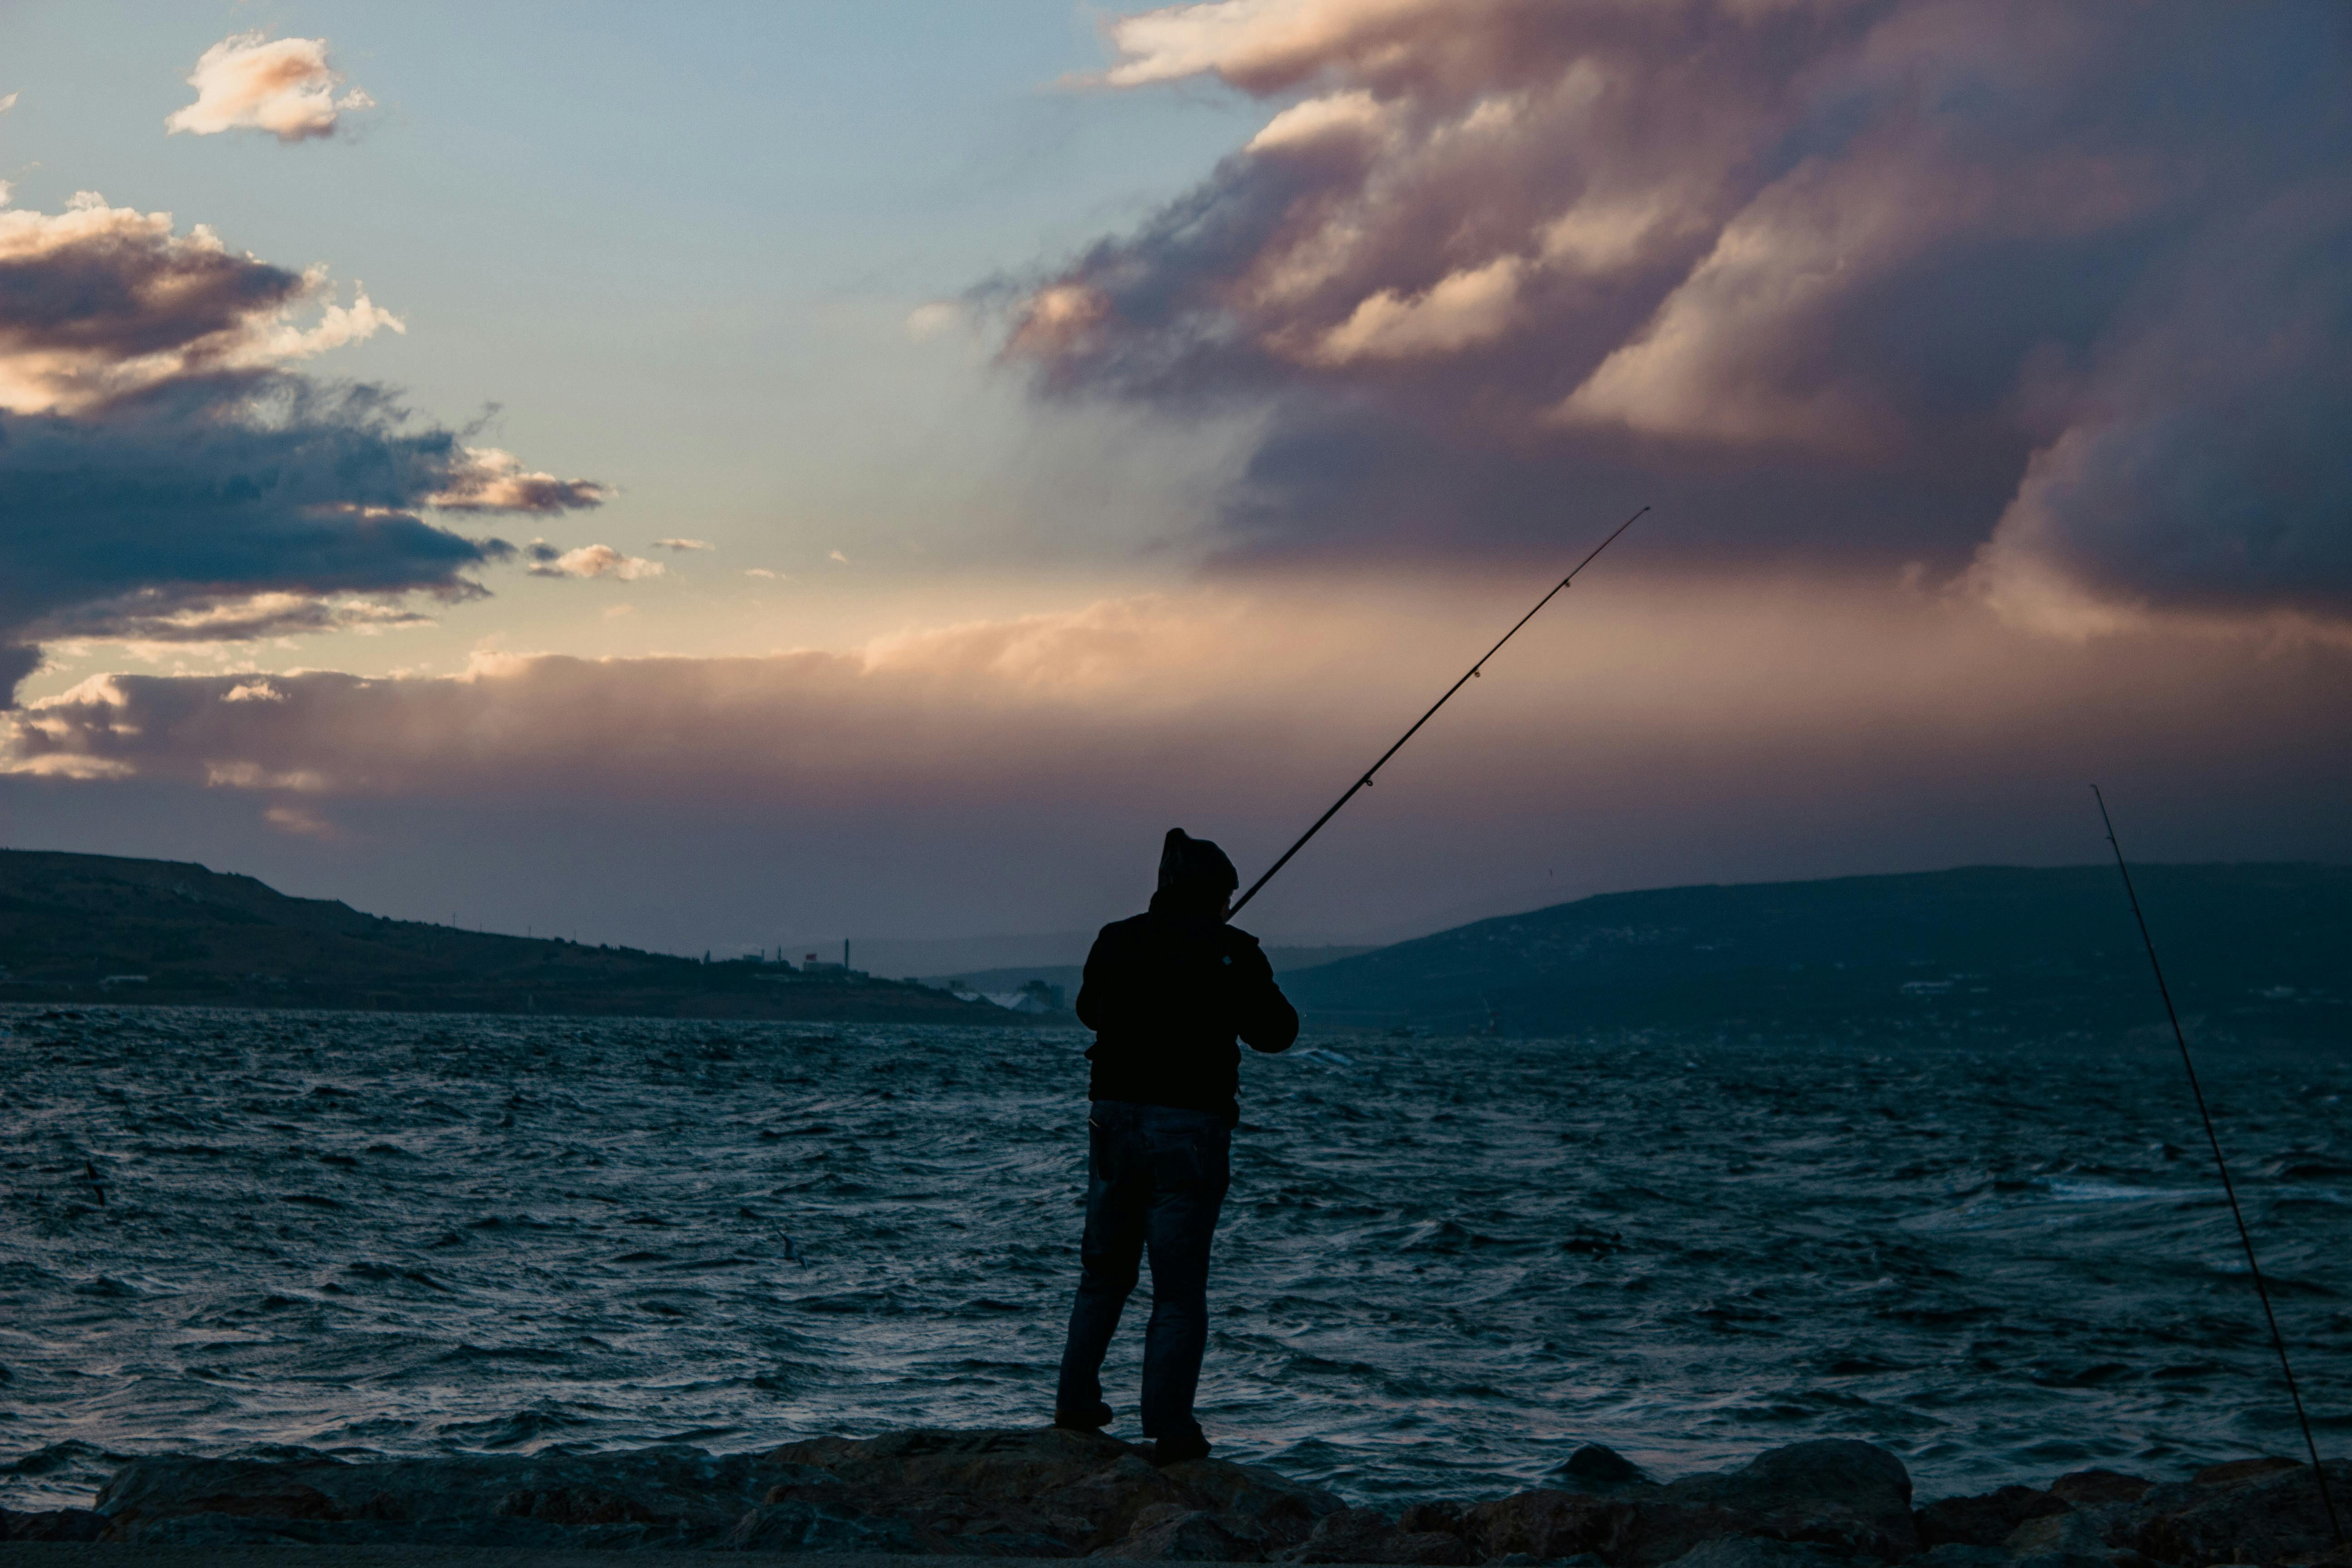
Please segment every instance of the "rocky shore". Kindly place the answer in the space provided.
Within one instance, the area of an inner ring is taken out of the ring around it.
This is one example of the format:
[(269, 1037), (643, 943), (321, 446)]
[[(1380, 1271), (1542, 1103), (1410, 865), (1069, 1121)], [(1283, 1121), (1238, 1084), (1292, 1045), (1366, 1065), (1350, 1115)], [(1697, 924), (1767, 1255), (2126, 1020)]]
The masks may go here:
[[(1259, 1468), (1208, 1458), (1154, 1469), (1143, 1450), (1101, 1435), (1048, 1430), (908, 1431), (868, 1439), (816, 1438), (755, 1454), (716, 1456), (681, 1445), (609, 1453), (351, 1460), (298, 1448), (223, 1459), (166, 1456), (135, 1459), (116, 1472), (89, 1510), (0, 1513), (0, 1540), (200, 1548), (415, 1546), (675, 1550), (1006, 1558), (1097, 1557), (1165, 1561), (1585, 1568), (1776, 1568), (1905, 1563), (1925, 1568), (2206, 1568), (2209, 1564), (2352, 1565), (2334, 1542), (2310, 1468), (2285, 1459), (2241, 1460), (2169, 1482), (2090, 1468), (2051, 1482), (1915, 1504), (1910, 1479), (1895, 1456), (1861, 1441), (1817, 1440), (1770, 1450), (1739, 1468), (1656, 1482), (1605, 1447), (1578, 1449), (1547, 1487), (1482, 1501), (1423, 1501), (1391, 1516)], [(2352, 1463), (2332, 1462), (2328, 1479), (2340, 1505), (2352, 1500)]]

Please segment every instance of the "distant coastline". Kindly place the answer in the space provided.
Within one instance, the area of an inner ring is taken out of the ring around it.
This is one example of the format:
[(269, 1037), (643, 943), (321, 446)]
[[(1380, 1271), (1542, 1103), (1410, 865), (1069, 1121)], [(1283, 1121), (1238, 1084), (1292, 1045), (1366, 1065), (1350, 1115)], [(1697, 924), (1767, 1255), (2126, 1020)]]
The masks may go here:
[(1052, 1023), (914, 982), (864, 975), (835, 965), (803, 968), (747, 959), (709, 962), (632, 949), (483, 932), (368, 915), (335, 900), (290, 898), (249, 877), (215, 872), (195, 864), (58, 852), (0, 850), (0, 1002), (60, 1005), (149, 1005), (251, 1008), (1003, 1025)]
[[(1662, 1030), (1699, 1038), (1853, 1038), (1881, 1043), (2117, 1038), (2162, 1020), (2112, 867), (2000, 868), (1608, 894), (1470, 924), (1375, 950), (1270, 948), (1282, 984), (1317, 1032), (1561, 1037)], [(741, 957), (717, 961), (386, 919), (187, 863), (43, 851), (0, 850), (0, 1003), (883, 1022), (1075, 1028), (1076, 966), (1038, 963), (904, 979)], [(2352, 990), (2341, 970), (2352, 940), (2352, 868), (2290, 863), (2147, 866), (2141, 892), (2191, 1031), (2239, 1039), (2352, 1042)]]
[[(1463, 926), (1288, 975), (1282, 982), (1311, 1028), (1545, 1037), (1657, 1030), (1689, 1038), (1852, 1040), (1876, 1045), (2116, 1039), (2162, 1024), (2164, 1015), (2113, 865), (2050, 868), (1994, 867), (1790, 882), (1700, 886), (1609, 894)], [(2352, 868), (2299, 862), (2135, 866), (2147, 914), (2191, 1034), (2236, 1039), (2352, 1043), (2352, 986), (2343, 958), (2352, 948)]]

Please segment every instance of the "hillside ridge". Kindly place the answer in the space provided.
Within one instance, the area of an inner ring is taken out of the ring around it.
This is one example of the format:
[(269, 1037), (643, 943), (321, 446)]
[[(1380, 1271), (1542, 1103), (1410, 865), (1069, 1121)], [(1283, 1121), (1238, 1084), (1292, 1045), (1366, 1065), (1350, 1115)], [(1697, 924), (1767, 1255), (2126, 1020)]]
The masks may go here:
[(639, 950), (478, 931), (367, 914), (340, 900), (287, 896), (252, 877), (190, 863), (41, 850), (0, 850), (0, 1001), (324, 1008), (1004, 1024), (1003, 1011), (913, 983), (804, 973), (742, 959), (713, 963)]
[[(1657, 1027), (1727, 1035), (1961, 1038), (1999, 1034), (2102, 1037), (2162, 1021), (2161, 1007), (2114, 866), (1968, 867), (1949, 870), (1749, 884), (1706, 884), (1604, 895), (1478, 921), (1286, 976), (1284, 985), (1313, 1024), (1532, 1035)], [(2352, 1038), (2352, 868), (2291, 862), (2141, 866), (2135, 874), (2176, 995), (2207, 1026), (2249, 1037)]]

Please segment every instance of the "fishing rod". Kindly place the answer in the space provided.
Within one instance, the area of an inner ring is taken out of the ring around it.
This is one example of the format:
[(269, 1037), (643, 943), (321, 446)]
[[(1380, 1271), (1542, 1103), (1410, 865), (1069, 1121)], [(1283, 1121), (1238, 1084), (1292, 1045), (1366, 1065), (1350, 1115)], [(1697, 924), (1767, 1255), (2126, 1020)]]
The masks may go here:
[(2329, 1521), (2339, 1545), (2347, 1542), (2346, 1531), (2338, 1516), (2268, 1291), (2185, 1037), (2183, 1027), (2172, 999), (2100, 787), (2094, 784), (2093, 792), (2167, 1013), (2229, 1205), (2308, 1453)]
[(1645, 504), (1623, 521), (1532, 607), (1423, 715), (1246, 890), (1229, 907), (1228, 919), (1238, 912), (1339, 812), (1357, 793), (1371, 785), (1374, 776), (1468, 680), (1480, 675), (1482, 667), (1557, 595), (1570, 586), (1578, 574), (1652, 508)]

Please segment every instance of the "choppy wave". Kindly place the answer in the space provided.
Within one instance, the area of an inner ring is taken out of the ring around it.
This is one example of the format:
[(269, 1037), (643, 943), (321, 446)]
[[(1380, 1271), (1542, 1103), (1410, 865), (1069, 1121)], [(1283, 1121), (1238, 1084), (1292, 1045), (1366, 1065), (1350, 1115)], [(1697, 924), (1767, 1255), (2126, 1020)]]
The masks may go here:
[[(687, 1441), (733, 1450), (823, 1431), (1038, 1422), (1047, 1411), (1075, 1259), (1083, 1146), (1081, 1037), (1046, 1033), (698, 1022), (0, 1009), (0, 1496), (16, 1507), (88, 1495), (117, 1454), (295, 1444), (389, 1454)], [(2237, 1244), (2173, 1059), (2157, 1049), (1872, 1050), (1725, 1045), (1345, 1039), (1328, 1055), (1249, 1061), (1202, 1413), (1220, 1448), (1363, 1497), (1486, 1493), (1528, 1483), (1587, 1440), (1672, 1473), (1814, 1435), (1861, 1436), (1898, 1451), (1930, 1491), (2035, 1478), (2086, 1462), (2161, 1470), (2294, 1445)], [(2203, 1063), (2315, 1415), (2352, 1431), (2352, 1256), (2343, 1245), (2352, 1173), (2346, 1053), (2263, 1051)], [(1141, 1300), (1108, 1379), (1130, 1431)]]

